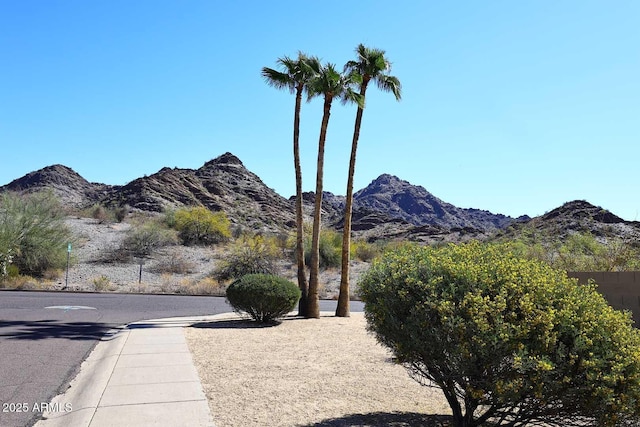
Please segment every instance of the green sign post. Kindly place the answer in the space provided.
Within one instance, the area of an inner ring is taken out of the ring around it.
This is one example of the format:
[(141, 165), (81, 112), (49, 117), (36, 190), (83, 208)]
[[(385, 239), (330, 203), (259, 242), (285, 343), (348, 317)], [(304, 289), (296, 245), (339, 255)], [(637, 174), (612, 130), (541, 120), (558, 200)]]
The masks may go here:
[(66, 272), (65, 285), (64, 289), (67, 289), (68, 285), (69, 268), (71, 249), (72, 251), (72, 244), (70, 243), (68, 243), (67, 252), (67, 261)]

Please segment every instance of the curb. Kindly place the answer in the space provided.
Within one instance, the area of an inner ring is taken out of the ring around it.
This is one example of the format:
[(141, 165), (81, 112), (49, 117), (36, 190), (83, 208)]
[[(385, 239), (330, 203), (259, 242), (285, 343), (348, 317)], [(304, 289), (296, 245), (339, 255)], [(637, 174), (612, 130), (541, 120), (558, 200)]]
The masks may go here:
[(86, 427), (90, 426), (93, 421), (102, 399), (125, 346), (132, 332), (137, 329), (156, 328), (184, 328), (196, 323), (238, 318), (235, 313), (228, 312), (215, 315), (153, 319), (135, 322), (125, 325), (120, 328), (110, 331), (94, 348), (88, 357), (82, 362), (79, 372), (69, 385), (66, 391), (54, 397), (49, 404), (49, 411), (44, 412), (41, 419), (33, 427), (65, 427), (69, 426)]
[[(49, 407), (55, 410), (43, 413), (43, 417), (34, 426), (39, 427), (65, 427), (70, 425), (79, 426), (85, 426), (89, 425), (111, 376), (129, 335), (130, 331), (125, 327), (113, 331), (116, 332), (101, 340), (80, 367), (80, 371), (70, 383), (67, 390), (53, 398)], [(73, 404), (72, 411), (67, 411), (67, 405)]]
[(41, 419), (36, 423), (34, 427), (65, 427), (69, 426), (88, 427), (94, 422), (96, 414), (124, 349), (131, 334), (138, 330), (154, 328), (184, 328), (197, 323), (240, 318), (235, 312), (227, 312), (218, 314), (205, 316), (173, 317), (144, 320), (130, 323), (109, 331), (106, 336), (101, 339), (81, 365), (78, 374), (69, 384), (67, 390), (53, 398), (49, 404), (49, 410), (44, 412)]

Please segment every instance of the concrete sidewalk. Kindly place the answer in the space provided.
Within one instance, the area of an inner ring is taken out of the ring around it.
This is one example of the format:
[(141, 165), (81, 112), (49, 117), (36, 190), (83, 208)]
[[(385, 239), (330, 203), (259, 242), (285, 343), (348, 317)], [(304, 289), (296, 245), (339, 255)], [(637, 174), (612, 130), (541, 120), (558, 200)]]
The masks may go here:
[(135, 426), (177, 427), (190, 426), (214, 427), (206, 398), (190, 352), (187, 346), (183, 328), (197, 322), (205, 322), (226, 317), (228, 314), (215, 316), (163, 319), (133, 323), (109, 336), (99, 343), (82, 365), (79, 373), (65, 393), (55, 397), (36, 426), (41, 427), (75, 426), (80, 427)]

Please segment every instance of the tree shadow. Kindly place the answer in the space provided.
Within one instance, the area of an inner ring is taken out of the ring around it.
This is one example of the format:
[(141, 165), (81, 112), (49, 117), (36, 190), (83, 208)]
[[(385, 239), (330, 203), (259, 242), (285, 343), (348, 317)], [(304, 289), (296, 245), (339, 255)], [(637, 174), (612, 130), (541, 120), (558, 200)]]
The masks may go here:
[(94, 322), (61, 322), (53, 320), (42, 320), (38, 321), (0, 321), (0, 338), (4, 337), (15, 340), (41, 340), (55, 338), (74, 340), (104, 340), (114, 335), (114, 325)]
[(192, 328), (213, 329), (258, 329), (269, 328), (280, 325), (282, 323), (277, 321), (265, 323), (261, 323), (246, 319), (232, 319), (230, 320), (224, 320), (208, 322), (202, 322), (191, 325)]
[(302, 426), (300, 427), (448, 427), (453, 425), (452, 417), (447, 415), (438, 415), (407, 412), (374, 412), (376, 413), (358, 414), (353, 414), (338, 418), (327, 419), (319, 422)]

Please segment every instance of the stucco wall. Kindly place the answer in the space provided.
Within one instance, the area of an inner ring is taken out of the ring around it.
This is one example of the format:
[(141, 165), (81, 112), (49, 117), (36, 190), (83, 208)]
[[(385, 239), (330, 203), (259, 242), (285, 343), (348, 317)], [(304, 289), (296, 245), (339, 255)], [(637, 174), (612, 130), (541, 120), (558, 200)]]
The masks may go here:
[(598, 285), (598, 289), (605, 297), (614, 308), (630, 310), (632, 312), (636, 327), (640, 327), (640, 271), (634, 272), (569, 272), (568, 276), (578, 278), (580, 283), (587, 283), (589, 278), (593, 279)]

